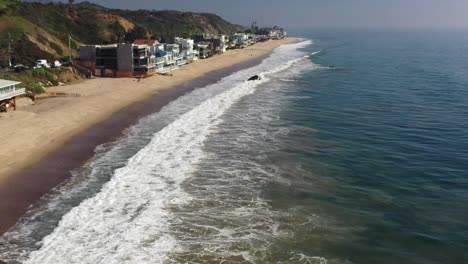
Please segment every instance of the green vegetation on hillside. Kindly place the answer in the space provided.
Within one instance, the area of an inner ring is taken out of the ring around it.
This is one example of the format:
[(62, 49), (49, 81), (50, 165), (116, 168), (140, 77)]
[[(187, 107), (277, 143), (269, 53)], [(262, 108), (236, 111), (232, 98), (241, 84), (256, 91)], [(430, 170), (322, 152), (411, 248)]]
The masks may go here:
[(35, 69), (27, 70), (20, 73), (10, 73), (0, 74), (0, 79), (10, 80), (17, 81), (21, 82), (28, 92), (36, 94), (43, 93), (44, 91), (44, 87), (51, 86), (55, 86), (60, 83), (66, 83), (75, 80), (81, 79), (81, 76), (77, 73), (70, 69), (53, 69), (37, 68)]
[(210, 33), (214, 34), (221, 33), (228, 34), (246, 30), (241, 26), (232, 24), (213, 14), (172, 11), (156, 11), (140, 10), (136, 11), (122, 10), (110, 10), (114, 13), (129, 20), (141, 25), (146, 28), (151, 35), (157, 37), (171, 37), (175, 35), (185, 35), (190, 28), (197, 33)]
[(213, 14), (188, 13), (173, 11), (153, 11), (141, 10), (135, 11), (111, 9), (85, 2), (75, 5), (71, 8), (69, 4), (57, 3), (48, 3), (26, 2), (11, 0), (0, 0), (0, 65), (6, 65), (8, 60), (8, 34), (11, 34), (12, 59), (13, 63), (20, 63), (31, 66), (36, 59), (45, 59), (50, 60), (68, 57), (69, 52), (68, 43), (70, 33), (71, 37), (72, 56), (78, 56), (80, 44), (106, 44), (118, 42), (131, 42), (138, 38), (185, 36), (196, 33), (231, 33), (245, 30), (243, 26), (234, 25)]

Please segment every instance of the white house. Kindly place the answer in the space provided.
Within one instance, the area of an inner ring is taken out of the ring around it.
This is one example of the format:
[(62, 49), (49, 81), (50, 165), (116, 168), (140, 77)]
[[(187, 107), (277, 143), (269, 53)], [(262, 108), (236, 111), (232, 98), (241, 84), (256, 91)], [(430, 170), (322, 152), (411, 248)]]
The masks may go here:
[(190, 62), (193, 61), (195, 56), (194, 51), (194, 40), (192, 39), (187, 39), (175, 37), (175, 43), (179, 44), (181, 48), (182, 59), (186, 61), (186, 62)]
[(0, 112), (3, 111), (7, 111), (9, 107), (14, 107), (15, 111), (16, 109), (16, 97), (25, 94), (25, 88), (21, 88), (20, 85), (22, 83), (16, 81), (4, 80), (0, 79)]

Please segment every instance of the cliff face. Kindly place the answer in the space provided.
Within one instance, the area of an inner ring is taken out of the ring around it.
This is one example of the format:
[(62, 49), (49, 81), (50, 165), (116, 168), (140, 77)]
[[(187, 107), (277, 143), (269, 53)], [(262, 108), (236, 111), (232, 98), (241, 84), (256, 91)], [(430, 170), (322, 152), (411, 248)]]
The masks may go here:
[(198, 13), (171, 11), (151, 11), (141, 10), (137, 11), (119, 10), (112, 10), (112, 12), (130, 21), (132, 21), (144, 27), (152, 34), (157, 36), (184, 35), (199, 33), (211, 33), (215, 34), (220, 33), (228, 34), (246, 30), (241, 26), (232, 24), (213, 14), (203, 13)]
[(139, 10), (135, 11), (111, 9), (85, 2), (71, 6), (67, 4), (53, 3), (22, 2), (11, 0), (0, 0), (0, 65), (6, 65), (8, 54), (8, 33), (11, 37), (12, 59), (14, 63), (30, 64), (37, 59), (46, 59), (50, 60), (67, 57), (69, 53), (69, 34), (71, 34), (71, 49), (74, 56), (78, 55), (79, 44), (105, 44), (117, 42), (131, 42), (135, 39), (139, 38), (183, 36), (188, 36), (197, 33), (231, 33), (245, 30), (242, 26), (232, 24), (213, 14), (197, 13), (187, 13), (175, 11), (159, 11)]

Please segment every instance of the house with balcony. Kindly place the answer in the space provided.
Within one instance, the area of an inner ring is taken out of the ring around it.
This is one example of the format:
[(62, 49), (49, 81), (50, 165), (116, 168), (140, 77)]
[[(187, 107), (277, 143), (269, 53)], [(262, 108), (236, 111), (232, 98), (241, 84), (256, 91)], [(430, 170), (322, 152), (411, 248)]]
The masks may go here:
[(257, 36), (255, 34), (251, 33), (249, 33), (248, 35), (247, 33), (248, 40), (250, 45), (253, 45), (257, 43)]
[(164, 69), (165, 67), (166, 72), (178, 69), (179, 49), (178, 45), (174, 44), (166, 44), (168, 43), (164, 44), (165, 58)]
[(180, 38), (176, 37), (174, 42), (180, 46), (180, 50), (181, 50), (180, 54), (181, 56), (181, 60), (187, 62), (185, 63), (193, 62), (191, 61), (195, 60), (194, 45), (194, 40), (192, 39), (188, 39)]
[(5, 112), (11, 107), (13, 107), (15, 111), (16, 109), (16, 97), (20, 96), (25, 94), (25, 88), (21, 88), (20, 83), (15, 81), (5, 80), (0, 79), (0, 112)]
[(181, 50), (181, 49), (180, 45), (176, 43), (170, 44), (165, 43), (165, 51), (169, 53), (172, 53), (172, 57), (174, 68), (178, 68), (180, 66), (184, 64), (186, 64), (186, 60), (184, 58), (184, 54)]
[(248, 40), (247, 34), (243, 33), (235, 33), (237, 34), (230, 35), (229, 38), (230, 44), (231, 42), (230, 48), (243, 48), (247, 47), (249, 43)]
[(131, 44), (94, 45), (84, 45), (80, 47), (80, 59), (79, 64), (93, 72), (95, 76), (102, 77), (130, 77), (150, 75), (156, 73), (161, 73), (165, 72), (166, 62), (171, 59), (165, 51), (165, 46), (156, 40), (148, 40), (137, 40)]
[(133, 44), (112, 44), (110, 45), (84, 45), (80, 46), (80, 60), (75, 62), (79, 65), (88, 69), (93, 72), (96, 77), (133, 77)]
[(134, 41), (133, 46), (133, 55), (134, 69), (134, 73), (140, 74), (146, 74), (163, 73), (167, 54), (164, 50), (164, 44), (159, 43), (157, 40), (149, 39), (139, 39)]
[(133, 62), (133, 75), (137, 75), (139, 76), (143, 75), (147, 73), (152, 73), (154, 72), (156, 68), (155, 61), (155, 56), (150, 53), (147, 45), (136, 45), (134, 44), (132, 48)]
[(194, 44), (193, 57), (192, 61), (197, 61), (199, 58), (199, 51), (197, 50), (195, 45)]
[(212, 56), (213, 56), (213, 49), (212, 42), (200, 42), (194, 45), (197, 51), (199, 60), (200, 59), (206, 59)]
[[(211, 43), (211, 47), (214, 54), (221, 54), (226, 52), (227, 46), (227, 40), (225, 35), (202, 34), (201, 34), (197, 35), (194, 35), (193, 37), (195, 44), (207, 43), (207, 42)], [(201, 55), (200, 58), (202, 58)]]

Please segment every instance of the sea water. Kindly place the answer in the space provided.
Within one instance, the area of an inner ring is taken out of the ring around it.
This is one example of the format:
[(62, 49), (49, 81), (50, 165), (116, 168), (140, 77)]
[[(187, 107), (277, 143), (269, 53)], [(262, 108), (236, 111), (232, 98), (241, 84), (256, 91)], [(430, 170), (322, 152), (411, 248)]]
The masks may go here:
[[(259, 65), (233, 74), (214, 84), (196, 90), (172, 102), (157, 113), (149, 115), (127, 130), (124, 139), (97, 147), (95, 157), (87, 164), (73, 172), (74, 177), (49, 194), (0, 240), (0, 259), (29, 263), (435, 263), (468, 263), (468, 231), (468, 38), (461, 32), (298, 31), (294, 34), (304, 38), (300, 42), (280, 47)], [(260, 81), (245, 81), (254, 74), (262, 76)]]

